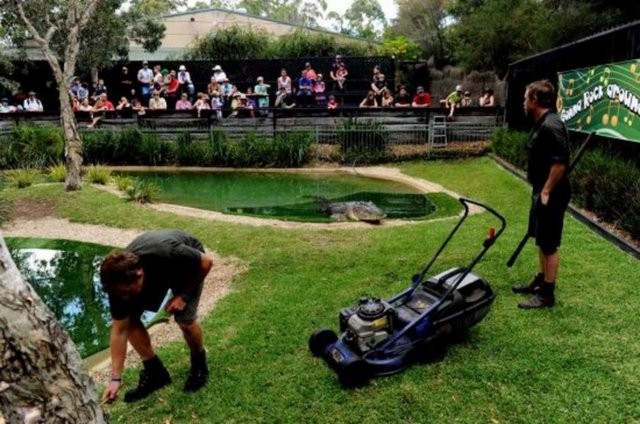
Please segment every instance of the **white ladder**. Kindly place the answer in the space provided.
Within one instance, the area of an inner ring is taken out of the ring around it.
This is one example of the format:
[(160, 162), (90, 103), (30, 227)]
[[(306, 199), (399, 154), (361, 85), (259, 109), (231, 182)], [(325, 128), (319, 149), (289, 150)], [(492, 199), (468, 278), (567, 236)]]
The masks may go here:
[(429, 147), (447, 147), (447, 123), (446, 116), (442, 115), (431, 115), (429, 123), (429, 130), (428, 141)]

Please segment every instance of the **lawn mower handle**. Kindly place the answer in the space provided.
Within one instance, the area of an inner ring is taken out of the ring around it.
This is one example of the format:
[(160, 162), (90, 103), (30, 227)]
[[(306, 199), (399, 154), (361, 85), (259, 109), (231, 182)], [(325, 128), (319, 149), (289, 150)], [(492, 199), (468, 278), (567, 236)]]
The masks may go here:
[(469, 204), (473, 204), (482, 208), (494, 215), (500, 222), (500, 227), (498, 231), (491, 229), (490, 235), (483, 243), (483, 250), (477, 258), (472, 263), (468, 268), (467, 272), (469, 272), (481, 258), (488, 249), (502, 233), (506, 226), (506, 221), (504, 217), (491, 207), (476, 201), (466, 198), (460, 197), (459, 202), (464, 206), (464, 212), (458, 222), (429, 262), (421, 272), (412, 277), (412, 284), (408, 289), (388, 301), (391, 303), (405, 296), (411, 294), (423, 280), (425, 275), (463, 223), (469, 214)]
[(489, 235), (482, 244), (483, 247), (481, 251), (471, 262), (467, 267), (462, 268), (455, 281), (451, 283), (439, 300), (431, 305), (414, 320), (392, 337), (388, 339), (367, 354), (371, 354), (376, 351), (385, 349), (392, 345), (420, 322), (428, 315), (439, 308), (443, 303), (466, 277), (503, 232), (506, 227), (506, 219), (494, 209), (486, 205), (470, 199), (464, 198), (458, 198), (465, 210), (461, 218), (441, 246), (429, 263), (421, 273), (413, 276), (413, 284), (408, 289), (386, 302), (392, 304), (405, 296), (411, 296), (418, 286), (423, 280), (426, 273), (435, 261), (439, 255), (457, 231), (469, 213), (469, 204), (473, 204), (479, 206), (494, 215), (500, 222), (500, 227), (496, 232), (494, 228), (490, 229)]

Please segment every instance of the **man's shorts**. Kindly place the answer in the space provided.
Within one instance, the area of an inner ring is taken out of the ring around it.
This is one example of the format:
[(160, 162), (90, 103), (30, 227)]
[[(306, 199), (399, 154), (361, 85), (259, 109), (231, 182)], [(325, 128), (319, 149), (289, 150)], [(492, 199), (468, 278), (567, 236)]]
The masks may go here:
[(548, 204), (545, 207), (539, 200), (539, 194), (533, 194), (529, 217), (528, 235), (536, 239), (536, 245), (539, 246), (543, 253), (551, 254), (556, 252), (561, 243), (561, 238), (563, 227), (564, 215), (569, 203), (570, 196), (550, 196)]
[(198, 306), (204, 284), (204, 280), (199, 283), (188, 302), (183, 310), (174, 314), (174, 318), (176, 322), (181, 323), (189, 322), (194, 321), (198, 318), (197, 311)]

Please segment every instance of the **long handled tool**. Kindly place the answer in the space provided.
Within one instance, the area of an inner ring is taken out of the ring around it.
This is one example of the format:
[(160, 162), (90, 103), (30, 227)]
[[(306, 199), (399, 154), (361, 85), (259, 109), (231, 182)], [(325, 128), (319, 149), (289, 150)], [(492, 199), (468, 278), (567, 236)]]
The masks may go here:
[[(587, 137), (580, 147), (578, 151), (573, 159), (569, 165), (566, 174), (567, 176), (571, 172), (581, 157), (587, 145), (590, 141), (595, 132), (591, 132)], [(528, 231), (526, 231), (523, 237), (509, 259), (507, 263), (507, 267), (512, 267), (516, 260), (519, 255), (530, 237)]]

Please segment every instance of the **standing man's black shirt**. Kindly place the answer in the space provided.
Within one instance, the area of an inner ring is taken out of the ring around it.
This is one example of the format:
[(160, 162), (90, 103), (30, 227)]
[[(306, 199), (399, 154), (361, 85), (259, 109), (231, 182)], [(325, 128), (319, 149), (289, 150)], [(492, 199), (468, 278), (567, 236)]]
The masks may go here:
[[(565, 125), (555, 113), (548, 112), (541, 117), (532, 130), (527, 143), (528, 155), (528, 160), (527, 177), (533, 188), (533, 193), (540, 193), (544, 186), (550, 173), (550, 169), (554, 163), (560, 163), (569, 166), (569, 135)], [(570, 186), (568, 177), (566, 173), (554, 188), (552, 196), (570, 196)]]

